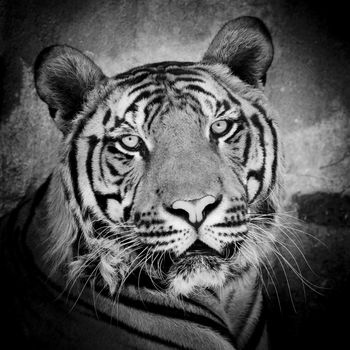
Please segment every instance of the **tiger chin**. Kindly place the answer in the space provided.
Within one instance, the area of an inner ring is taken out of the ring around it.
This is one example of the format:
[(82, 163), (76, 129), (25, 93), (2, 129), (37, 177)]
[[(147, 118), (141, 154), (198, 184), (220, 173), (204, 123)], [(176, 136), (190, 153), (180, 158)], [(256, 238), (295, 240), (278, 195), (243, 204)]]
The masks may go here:
[[(222, 349), (265, 348), (264, 329), (259, 320), (262, 313), (261, 270), (264, 261), (271, 253), (276, 234), (276, 215), (279, 209), (282, 157), (275, 115), (264, 94), (266, 74), (273, 57), (273, 45), (268, 29), (258, 18), (241, 17), (225, 24), (215, 37), (200, 62), (164, 62), (148, 64), (108, 78), (91, 59), (78, 50), (66, 45), (52, 45), (40, 53), (35, 63), (35, 84), (39, 97), (47, 104), (51, 117), (63, 135), (57, 165), (48, 181), (40, 188), (28, 211), (32, 217), (25, 222), (26, 239), (36, 264), (58, 289), (71, 291), (65, 297), (71, 304), (68, 311), (77, 310), (78, 319), (88, 317), (86, 333), (77, 336), (82, 342), (101, 336), (101, 344), (112, 343), (117, 335), (118, 348), (163, 349), (167, 348)], [(100, 331), (96, 332), (91, 324), (96, 321)], [(84, 332), (84, 327), (75, 327), (76, 333)], [(75, 293), (72, 284), (82, 287)], [(111, 327), (101, 328), (103, 320)], [(71, 347), (69, 338), (61, 338)], [(45, 339), (49, 344), (52, 340), (48, 335)]]

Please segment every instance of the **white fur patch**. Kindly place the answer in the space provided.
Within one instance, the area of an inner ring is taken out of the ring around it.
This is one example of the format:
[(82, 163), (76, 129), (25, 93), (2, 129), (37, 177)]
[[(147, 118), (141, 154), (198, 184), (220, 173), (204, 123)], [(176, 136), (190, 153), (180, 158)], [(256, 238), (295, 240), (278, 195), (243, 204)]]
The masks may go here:
[(201, 264), (200, 261), (194, 263), (196, 265), (190, 273), (182, 272), (176, 274), (171, 280), (169, 288), (170, 292), (175, 295), (182, 295), (186, 296), (201, 289), (209, 288), (216, 289), (214, 290), (221, 288), (224, 284), (226, 280), (228, 271), (226, 267), (222, 266), (220, 270), (214, 269), (214, 270), (204, 264)]
[(249, 201), (251, 201), (255, 196), (260, 186), (260, 182), (258, 181), (254, 178), (250, 178), (248, 181), (248, 193)]

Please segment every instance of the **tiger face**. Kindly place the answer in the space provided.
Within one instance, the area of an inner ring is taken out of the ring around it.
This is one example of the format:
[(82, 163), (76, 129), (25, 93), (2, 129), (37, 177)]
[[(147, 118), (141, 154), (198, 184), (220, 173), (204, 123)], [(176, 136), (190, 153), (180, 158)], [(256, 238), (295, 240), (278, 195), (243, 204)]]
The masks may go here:
[[(61, 156), (55, 179), (62, 191), (73, 225), (71, 244), (72, 266), (85, 258), (85, 266), (91, 264), (98, 267), (103, 281), (114, 291), (119, 282), (135, 273), (147, 275), (154, 283), (176, 294), (186, 295), (200, 288), (220, 288), (229, 280), (237, 277), (252, 266), (256, 267), (269, 249), (272, 237), (257, 237), (250, 219), (251, 213), (273, 214), (277, 207), (275, 196), (279, 161), (278, 142), (276, 128), (262, 91), (262, 81), (271, 62), (273, 49), (267, 29), (258, 19), (243, 17), (229, 23), (217, 34), (201, 62), (163, 62), (140, 67), (107, 79), (98, 67), (79, 51), (67, 46), (55, 46), (45, 49), (38, 57), (35, 68), (35, 77), (38, 94), (49, 106), (51, 114), (64, 135)], [(79, 248), (75, 243), (79, 238)]]

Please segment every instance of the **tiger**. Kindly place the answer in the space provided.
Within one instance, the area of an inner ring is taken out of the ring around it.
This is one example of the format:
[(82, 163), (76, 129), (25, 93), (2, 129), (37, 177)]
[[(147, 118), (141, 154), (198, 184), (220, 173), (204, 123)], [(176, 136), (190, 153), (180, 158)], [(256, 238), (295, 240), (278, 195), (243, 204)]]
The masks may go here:
[(264, 91), (267, 71), (272, 63), (274, 49), (270, 33), (265, 24), (257, 17), (243, 16), (227, 22), (217, 33), (199, 62), (170, 61), (146, 64), (108, 78), (92, 59), (77, 49), (66, 45), (55, 45), (42, 49), (34, 64), (34, 81), (38, 96), (47, 105), (50, 116), (62, 135), (55, 166), (51, 174), (32, 196), (24, 199), (15, 210), (3, 218), (1, 228), (1, 260), (6, 288), (2, 288), (6, 324), (3, 331), (10, 344), (38, 349), (245, 349), (268, 349), (270, 345), (264, 308), (264, 283), (262, 270), (278, 234), (275, 223), (281, 206), (283, 155), (277, 124), (277, 114), (270, 105)]

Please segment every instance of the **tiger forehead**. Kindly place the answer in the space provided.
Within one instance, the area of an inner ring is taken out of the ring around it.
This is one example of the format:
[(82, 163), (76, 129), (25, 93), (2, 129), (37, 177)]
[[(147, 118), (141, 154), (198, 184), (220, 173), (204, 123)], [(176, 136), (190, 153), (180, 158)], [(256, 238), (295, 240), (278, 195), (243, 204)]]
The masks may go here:
[(224, 116), (228, 111), (233, 115), (239, 115), (240, 104), (239, 100), (230, 96), (224, 84), (219, 82), (213, 77), (204, 68), (195, 66), (180, 66), (170, 65), (166, 66), (154, 66), (136, 70), (131, 73), (115, 77), (116, 85), (116, 92), (111, 94), (107, 103), (109, 109), (104, 120), (112, 121), (107, 129), (111, 131), (119, 127), (133, 128), (143, 126), (147, 134), (154, 123), (171, 111), (174, 116), (174, 110), (190, 115), (196, 119), (207, 119)]
[[(220, 85), (216, 82), (215, 78), (211, 76), (209, 72), (202, 68), (197, 66), (184, 67), (171, 65), (167, 66), (162, 65), (160, 66), (152, 66), (145, 69), (139, 69), (128, 75), (117, 76), (116, 79), (118, 87), (122, 87), (125, 95), (131, 98), (141, 92), (156, 89), (159, 93), (163, 92), (169, 99), (173, 98), (174, 103), (184, 95), (185, 90), (194, 89), (196, 86), (197, 91), (205, 92), (209, 95), (209, 90), (214, 97), (219, 97), (221, 90)], [(200, 86), (205, 87), (207, 91), (201, 90)], [(142, 97), (146, 98), (148, 93), (145, 93)]]

